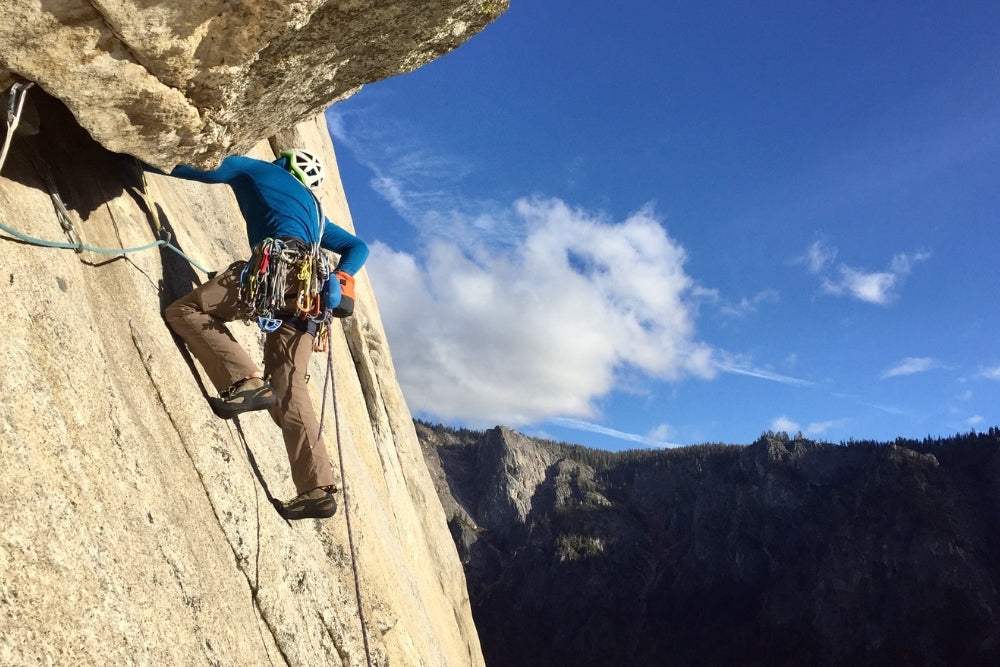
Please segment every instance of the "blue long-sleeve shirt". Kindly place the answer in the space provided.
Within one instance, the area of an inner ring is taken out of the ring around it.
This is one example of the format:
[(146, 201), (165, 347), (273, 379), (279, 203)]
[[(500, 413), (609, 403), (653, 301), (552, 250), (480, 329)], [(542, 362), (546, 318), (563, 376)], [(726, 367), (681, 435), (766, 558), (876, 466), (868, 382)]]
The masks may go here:
[(274, 163), (242, 156), (228, 156), (215, 170), (205, 171), (186, 165), (178, 166), (169, 173), (173, 176), (206, 183), (224, 183), (231, 187), (246, 223), (248, 240), (251, 248), (267, 238), (294, 237), (313, 245), (318, 239), (321, 247), (337, 253), (340, 257), (337, 269), (353, 275), (362, 267), (369, 254), (367, 245), (357, 237), (324, 217), (323, 237), (319, 240), (319, 203), (305, 185), (282, 166), (284, 158)]

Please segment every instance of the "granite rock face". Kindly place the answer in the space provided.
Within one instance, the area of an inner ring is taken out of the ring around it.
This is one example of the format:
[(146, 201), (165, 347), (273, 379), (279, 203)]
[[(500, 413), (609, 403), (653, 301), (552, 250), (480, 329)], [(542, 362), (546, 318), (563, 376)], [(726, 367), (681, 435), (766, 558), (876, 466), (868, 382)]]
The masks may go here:
[(479, 434), (450, 432), (418, 423), (418, 433), (466, 570), (473, 609), (487, 663), (494, 667), (566, 664), (596, 667), (610, 665), (903, 665), (998, 664), (1000, 654), (1000, 430), (936, 441), (829, 445), (773, 433), (748, 446), (702, 446), (669, 451), (612, 453), (536, 440), (501, 427)]
[[(163, 246), (123, 257), (38, 247), (0, 233), (0, 297), (4, 305), (4, 330), (0, 356), (0, 515), (0, 665), (367, 665), (381, 665), (441, 667), (483, 664), (460, 563), (395, 376), (374, 296), (364, 270), (357, 277), (357, 313), (333, 331), (333, 389), (323, 400), (326, 355), (313, 355), (311, 384), (317, 413), (324, 412), (324, 435), (343, 486), (335, 518), (285, 523), (269, 504), (268, 493), (282, 500), (294, 495), (280, 432), (265, 413), (244, 414), (237, 422), (216, 419), (206, 401), (207, 380), (161, 319), (164, 307), (206, 279), (203, 273)], [(30, 93), (38, 131), (15, 137), (0, 176), (0, 222), (37, 239), (68, 241), (56, 214), (55, 197), (65, 204), (74, 233), (87, 245), (104, 248), (137, 247), (166, 237), (206, 270), (219, 270), (248, 255), (245, 228), (229, 189), (147, 174), (148, 196), (135, 160), (109, 151), (92, 140), (62, 103), (35, 87)], [(330, 173), (320, 195), (328, 217), (349, 229), (354, 228), (336, 170), (336, 158), (321, 116), (255, 144), (249, 154), (270, 160), (281, 147), (303, 146), (320, 154)], [(258, 329), (238, 322), (229, 327), (255, 358), (263, 357)], [(96, 5), (81, 9), (79, 25), (90, 25)], [(353, 551), (343, 509), (351, 511)], [(149, 11), (173, 11), (164, 3), (149, 3)], [(355, 570), (364, 624), (355, 592)]]
[(166, 170), (180, 163), (209, 167), (227, 155), (246, 152), (257, 142), (318, 113), (367, 83), (408, 72), (466, 41), (508, 8), (508, 0), (290, 0), (191, 0), (176, 2), (141, 0), (11, 0), (4, 3), (0, 32), (0, 90), (6, 89), (17, 77), (34, 82), (66, 105), (88, 133), (110, 150), (131, 154)]

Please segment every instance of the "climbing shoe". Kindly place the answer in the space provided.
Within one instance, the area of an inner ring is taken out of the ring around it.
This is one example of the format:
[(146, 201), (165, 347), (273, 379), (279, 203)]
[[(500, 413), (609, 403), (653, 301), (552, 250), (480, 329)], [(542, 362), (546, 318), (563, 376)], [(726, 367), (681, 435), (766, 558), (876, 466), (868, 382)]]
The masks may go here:
[(273, 405), (277, 399), (271, 386), (266, 380), (259, 378), (249, 378), (237, 382), (224, 391), (218, 398), (212, 396), (208, 399), (211, 406), (216, 415), (224, 419), (231, 419), (245, 412), (266, 409)]
[(282, 517), (288, 520), (292, 520), (312, 518), (328, 518), (335, 514), (337, 506), (334, 496), (337, 487), (320, 487), (301, 494), (289, 501), (282, 503), (279, 511)]

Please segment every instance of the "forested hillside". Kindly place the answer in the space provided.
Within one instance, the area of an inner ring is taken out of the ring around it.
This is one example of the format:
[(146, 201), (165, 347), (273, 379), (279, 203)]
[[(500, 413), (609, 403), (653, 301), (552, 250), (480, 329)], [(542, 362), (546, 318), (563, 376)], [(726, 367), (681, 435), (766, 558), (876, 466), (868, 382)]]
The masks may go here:
[(825, 443), (769, 432), (749, 446), (719, 445), (614, 453), (531, 439), (504, 428), (478, 432), (417, 423), (417, 429), (464, 564), (484, 653), (490, 667), (537, 665), (696, 665), (990, 664), (999, 659), (1000, 505), (1000, 431), (918, 441)]

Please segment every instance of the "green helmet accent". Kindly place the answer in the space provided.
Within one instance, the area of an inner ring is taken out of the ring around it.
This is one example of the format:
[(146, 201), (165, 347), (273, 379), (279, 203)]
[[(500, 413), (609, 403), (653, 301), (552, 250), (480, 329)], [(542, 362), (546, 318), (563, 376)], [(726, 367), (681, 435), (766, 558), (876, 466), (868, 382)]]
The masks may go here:
[(300, 149), (294, 149), (281, 152), (280, 156), (288, 159), (288, 169), (294, 175), (305, 185), (311, 189), (315, 189), (321, 185), (325, 176), (323, 166), (319, 159), (310, 152)]

